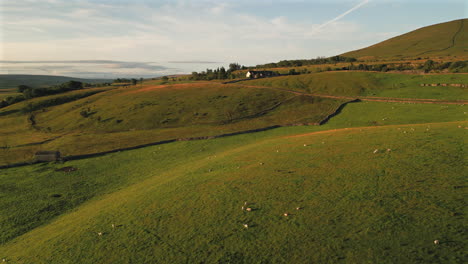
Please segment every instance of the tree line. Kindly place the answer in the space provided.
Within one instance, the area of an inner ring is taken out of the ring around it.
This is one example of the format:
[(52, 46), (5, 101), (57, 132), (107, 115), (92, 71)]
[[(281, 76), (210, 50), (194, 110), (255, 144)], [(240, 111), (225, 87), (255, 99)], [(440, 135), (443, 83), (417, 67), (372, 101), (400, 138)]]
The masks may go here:
[(207, 69), (206, 71), (198, 72), (192, 72), (191, 76), (190, 77), (191, 80), (207, 80), (222, 79), (220, 80), (229, 79), (234, 79), (239, 77), (243, 75), (242, 73), (236, 73), (234, 72), (240, 70), (249, 69), (245, 66), (241, 65), (237, 63), (230, 63), (228, 69), (222, 67), (215, 69)]
[(357, 61), (356, 59), (351, 57), (337, 56), (334, 56), (330, 57), (317, 57), (316, 59), (312, 59), (290, 60), (283, 60), (279, 62), (275, 63), (270, 63), (258, 65), (257, 64), (256, 68), (270, 68), (293, 67), (298, 67), (311, 65), (330, 64), (335, 64), (341, 62), (353, 62)]
[(72, 80), (61, 84), (49, 87), (42, 88), (32, 87), (25, 85), (19, 85), (17, 88), (17, 92), (21, 93), (20, 95), (8, 97), (1, 101), (0, 102), (0, 108), (19, 102), (29, 99), (44, 96), (52, 95), (85, 88), (92, 87), (97, 87), (110, 85), (109, 83), (97, 84), (90, 84)]

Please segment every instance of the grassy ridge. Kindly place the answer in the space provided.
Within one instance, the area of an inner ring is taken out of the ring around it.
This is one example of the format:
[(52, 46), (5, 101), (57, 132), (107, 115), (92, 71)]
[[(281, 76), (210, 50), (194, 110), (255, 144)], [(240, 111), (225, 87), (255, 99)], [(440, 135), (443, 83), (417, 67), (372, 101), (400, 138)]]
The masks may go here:
[[(426, 125), (413, 125), (406, 127), (387, 127), (359, 130), (346, 130), (293, 137), (280, 136), (282, 130), (260, 133), (257, 138), (247, 135), (207, 141), (183, 142), (110, 155), (105, 157), (66, 163), (80, 169), (68, 175), (53, 171), (58, 165), (37, 165), (26, 168), (6, 170), (2, 177), (2, 183), (7, 183), (18, 177), (22, 180), (4, 196), (11, 197), (17, 194), (29, 201), (33, 195), (39, 202), (31, 204), (16, 202), (17, 210), (33, 210), (43, 215), (61, 208), (57, 203), (65, 204), (69, 198), (104, 193), (75, 210), (0, 247), (2, 255), (14, 261), (41, 263), (72, 263), (79, 258), (81, 263), (146, 262), (170, 263), (181, 262), (232, 262), (251, 263), (257, 261), (283, 263), (311, 261), (324, 263), (337, 261), (386, 263), (405, 262), (459, 262), (463, 257), (463, 219), (460, 215), (463, 209), (462, 189), (464, 170), (460, 162), (464, 152), (459, 146), (463, 139), (464, 130), (457, 127), (458, 123), (432, 124), (429, 132)], [(245, 200), (251, 202), (254, 212), (243, 212), (240, 208)], [(302, 133), (303, 127), (288, 128), (288, 134)], [(434, 246), (433, 239), (440, 239), (442, 245)], [(61, 198), (49, 197), (53, 193), (63, 194)], [(246, 230), (241, 226), (247, 222), (251, 227)], [(281, 216), (285, 212), (290, 212), (292, 216)], [(111, 223), (120, 226), (112, 230)], [(101, 238), (96, 232), (106, 232)], [(296, 212), (297, 205), (304, 208)], [(27, 177), (32, 172), (36, 177)], [(374, 149), (381, 149), (376, 155)]]
[[(32, 199), (38, 203), (33, 213), (26, 213), (19, 208), (23, 208), (27, 211), (31, 209), (30, 195), (37, 195), (32, 192), (12, 188), (13, 192), (20, 191), (26, 198), (19, 198), (18, 193), (4, 194), (5, 202), (9, 196), (12, 201), (24, 201), (24, 207), (15, 202), (17, 209), (15, 213), (19, 216), (3, 220), (12, 234), (17, 234), (39, 225), (61, 213), (74, 207), (102, 192), (109, 192), (112, 188), (129, 183), (125, 172), (114, 174), (107, 174), (107, 170), (116, 165), (107, 162), (108, 159), (121, 154), (112, 154), (107, 156), (95, 159), (90, 163), (89, 160), (75, 161), (66, 164), (76, 165), (81, 168), (82, 164), (97, 164), (109, 164), (101, 168), (96, 166), (96, 170), (80, 170), (71, 174), (65, 174), (61, 172), (53, 172), (51, 168), (59, 168), (63, 165), (40, 165), (10, 170), (10, 180), (3, 178), (4, 190), (9, 190), (13, 186), (20, 186), (23, 181), (25, 187), (41, 190), (41, 199)], [(270, 137), (297, 133), (314, 132), (340, 128), (360, 127), (403, 124), (439, 122), (466, 120), (466, 106), (450, 105), (420, 105), (396, 103), (360, 102), (348, 104), (339, 115), (333, 118), (326, 124), (322, 126), (298, 127), (284, 128), (242, 136), (237, 136), (230, 142), (243, 144)], [(74, 148), (81, 147), (80, 151), (99, 152), (99, 146), (107, 146), (113, 143), (115, 147), (120, 147), (121, 141), (137, 141), (141, 138), (149, 138), (152, 134), (157, 133), (169, 137), (173, 130), (165, 131), (157, 131), (151, 130), (144, 133), (133, 132), (121, 133), (108, 133), (101, 137), (92, 134), (61, 138), (47, 144), (48, 149), (53, 149), (54, 144)], [(161, 172), (183, 164), (188, 157), (196, 158), (208, 154), (212, 156), (213, 152), (202, 151), (195, 153), (183, 149), (168, 147), (176, 144), (170, 144), (152, 148), (152, 152), (149, 156), (160, 162)], [(149, 160), (141, 156), (149, 155), (145, 148), (123, 157), (134, 157), (135, 153), (142, 153), (134, 160), (120, 161), (129, 169), (133, 167), (139, 176), (130, 182), (135, 182), (147, 176), (144, 171), (149, 170), (155, 173), (160, 170), (149, 169), (150, 164), (144, 164)], [(65, 204), (54, 204), (63, 200), (50, 197), (53, 193), (60, 193), (64, 191), (68, 192)], [(210, 144), (211, 141), (196, 141), (195, 146), (205, 146)], [(158, 150), (169, 148), (171, 154), (165, 158), (166, 153)], [(10, 155), (14, 155), (18, 151), (26, 148), (16, 148), (11, 150)], [(223, 143), (216, 147), (217, 150), (230, 146)], [(10, 223), (11, 219), (15, 219), (21, 223), (15, 225)], [(56, 184), (49, 184), (53, 181), (59, 182), (64, 186), (60, 187)], [(93, 176), (104, 174), (104, 178), (100, 179)], [(9, 237), (9, 232), (5, 232), (3, 240)], [(49, 206), (53, 209), (48, 211), (42, 209)], [(8, 208), (8, 204), (0, 207)], [(35, 174), (37, 177), (28, 177)], [(154, 156), (155, 154), (164, 156)], [(114, 177), (120, 175), (118, 179)]]
[[(58, 149), (66, 155), (88, 154), (171, 139), (218, 135), (267, 127), (274, 125), (284, 125), (302, 123), (318, 123), (333, 112), (346, 101), (300, 96), (287, 92), (234, 86), (226, 86), (214, 83), (198, 83), (196, 84), (181, 84), (162, 86), (147, 86), (107, 91), (70, 102), (35, 110), (33, 114), (35, 125), (31, 127), (30, 114), (23, 111), (30, 106), (36, 108), (53, 99), (52, 97), (44, 97), (16, 104), (0, 110), (0, 131), (5, 135), (0, 143), (0, 159), (2, 164), (30, 160), (36, 150)], [(44, 143), (24, 146), (26, 144), (45, 142)]]
[(466, 88), (454, 87), (421, 87), (420, 84), (424, 84), (431, 83), (464, 84), (468, 83), (468, 75), (464, 74), (417, 75), (390, 73), (360, 72), (322, 72), (324, 73), (309, 74), (294, 76), (275, 77), (241, 82), (241, 84), (266, 86), (304, 91), (309, 93), (313, 93), (331, 95), (354, 96), (374, 96), (404, 98), (438, 99), (453, 100), (468, 99)]
[(424, 27), (413, 31), (390, 39), (360, 50), (353, 51), (342, 54), (342, 56), (352, 57), (365, 59), (386, 58), (391, 58), (395, 59), (409, 57), (462, 56), (466, 56), (466, 44), (468, 41), (468, 18)]

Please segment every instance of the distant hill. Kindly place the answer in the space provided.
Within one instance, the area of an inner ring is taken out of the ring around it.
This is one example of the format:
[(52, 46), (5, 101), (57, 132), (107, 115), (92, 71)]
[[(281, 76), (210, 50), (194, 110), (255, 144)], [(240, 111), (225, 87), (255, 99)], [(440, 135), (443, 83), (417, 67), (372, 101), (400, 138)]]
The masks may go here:
[(15, 88), (19, 85), (26, 85), (34, 87), (43, 87), (56, 85), (72, 80), (88, 83), (100, 83), (113, 81), (109, 79), (88, 79), (71, 77), (63, 76), (39, 75), (24, 75), (4, 74), (0, 74), (0, 89), (6, 89)]
[(408, 58), (444, 56), (466, 56), (468, 51), (468, 19), (461, 19), (443, 23), (437, 24), (421, 28), (365, 48), (345, 53), (342, 56), (358, 58), (366, 58), (370, 59), (379, 58)]

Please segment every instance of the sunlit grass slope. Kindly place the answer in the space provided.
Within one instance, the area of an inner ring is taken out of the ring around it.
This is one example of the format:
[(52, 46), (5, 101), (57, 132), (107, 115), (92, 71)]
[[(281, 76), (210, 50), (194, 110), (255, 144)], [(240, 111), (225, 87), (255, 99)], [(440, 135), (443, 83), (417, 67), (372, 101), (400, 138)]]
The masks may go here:
[(342, 54), (344, 56), (367, 59), (384, 58), (393, 58), (395, 59), (407, 57), (425, 57), (448, 56), (454, 57), (459, 56), (466, 56), (467, 52), (468, 34), (468, 19), (462, 19), (424, 27), (413, 31), (390, 39), (360, 50), (353, 51)]
[(466, 88), (448, 86), (446, 87), (438, 86), (434, 87), (420, 86), (422, 84), (436, 84), (440, 83), (451, 84), (468, 84), (468, 75), (464, 74), (417, 75), (407, 74), (387, 73), (365, 72), (324, 72), (320, 73), (278, 77), (261, 79), (241, 82), (241, 84), (250, 85), (258, 85), (297, 90), (312, 93), (332, 95), (353, 96), (375, 96), (405, 98), (440, 99), (447, 100), (468, 100)]
[[(285, 128), (267, 132), (206, 141), (182, 142), (114, 154), (98, 158), (69, 162), (64, 165), (47, 164), (1, 171), (1, 217), (2, 241), (9, 241), (0, 246), (1, 255), (14, 263), (223, 263), (335, 263), (341, 261), (352, 263), (432, 263), (436, 262), (459, 263), (465, 258), (464, 211), (464, 151), (461, 146), (464, 140), (466, 122), (347, 129), (308, 134), (305, 127)], [(79, 168), (74, 172), (66, 173), (53, 171), (65, 165)], [(246, 200), (253, 211), (249, 213), (240, 209)], [(88, 200), (72, 211), (67, 210)], [(439, 246), (432, 242), (440, 239)]]
[[(0, 132), (3, 136), (0, 141), (0, 164), (31, 160), (35, 151), (55, 149), (59, 150), (65, 155), (87, 154), (172, 139), (211, 136), (279, 125), (318, 123), (336, 110), (346, 100), (339, 100), (301, 96), (288, 92), (219, 84), (206, 82), (189, 84), (157, 85), (147, 85), (110, 90), (82, 98), (74, 98), (71, 93), (49, 97), (43, 97), (19, 103), (0, 109)], [(61, 102), (62, 98), (73, 98), (76, 100)], [(48, 104), (57, 100), (61, 103)]]

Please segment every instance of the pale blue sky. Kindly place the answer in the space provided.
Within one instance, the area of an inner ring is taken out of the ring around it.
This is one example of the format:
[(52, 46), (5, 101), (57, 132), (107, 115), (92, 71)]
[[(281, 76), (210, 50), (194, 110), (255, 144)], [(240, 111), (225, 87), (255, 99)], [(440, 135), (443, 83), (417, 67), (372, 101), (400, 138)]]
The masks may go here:
[[(2, 46), (0, 52), (0, 73), (24, 73), (68, 75), (95, 77), (130, 75), (147, 76), (185, 72), (224, 65), (233, 62), (249, 65), (277, 61), (283, 59), (312, 58), (319, 56), (329, 56), (364, 47), (420, 27), (467, 17), (468, 0), (406, 0), (393, 1), (387, 0), (288, 0), (184, 0), (136, 0), (132, 1), (116, 0), (3, 0), (0, 5)], [(30, 61), (27, 63), (10, 63), (4, 61)], [(168, 63), (180, 61), (196, 63)], [(218, 63), (205, 64), (200, 61)], [(88, 62), (77, 63), (80, 59)]]

